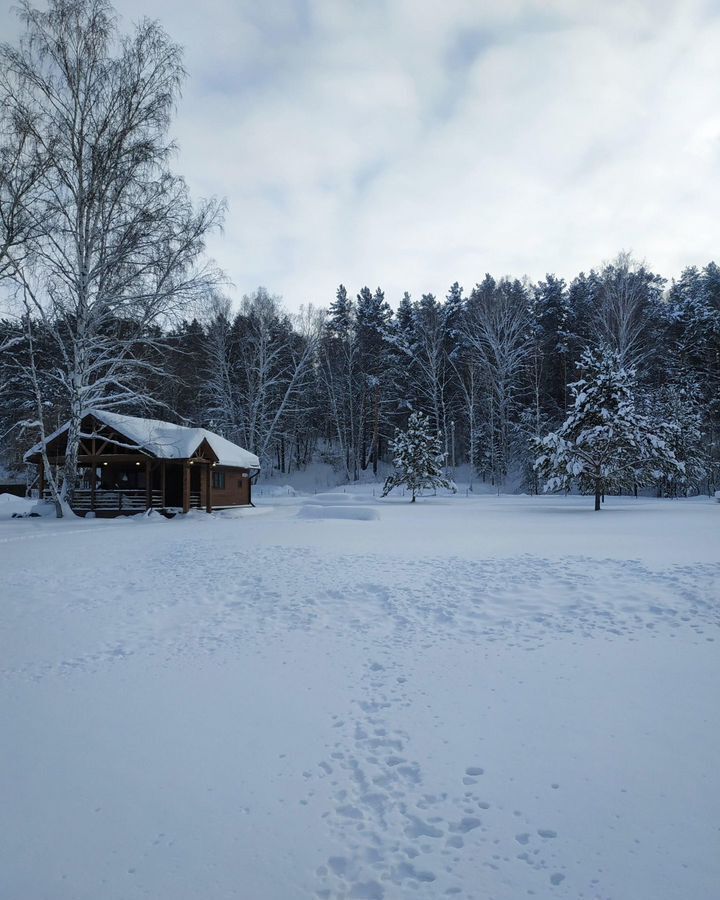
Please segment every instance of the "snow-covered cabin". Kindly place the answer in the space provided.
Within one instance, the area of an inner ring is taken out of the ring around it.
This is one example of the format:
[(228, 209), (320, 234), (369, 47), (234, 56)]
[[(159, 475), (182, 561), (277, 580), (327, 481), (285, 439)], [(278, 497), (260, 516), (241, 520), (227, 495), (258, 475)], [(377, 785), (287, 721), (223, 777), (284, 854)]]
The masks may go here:
[[(181, 426), (157, 420), (135, 417), (92, 409), (82, 418), (78, 464), (79, 479), (72, 504), (75, 513), (82, 515), (92, 511), (99, 516), (127, 515), (148, 509), (188, 511), (192, 508), (211, 510), (251, 505), (251, 481), (259, 471), (259, 461), (256, 455), (206, 429)], [(45, 444), (51, 466), (64, 466), (69, 422), (46, 438)], [(45, 495), (42, 444), (38, 444), (25, 454), (25, 461), (38, 466), (40, 497)]]

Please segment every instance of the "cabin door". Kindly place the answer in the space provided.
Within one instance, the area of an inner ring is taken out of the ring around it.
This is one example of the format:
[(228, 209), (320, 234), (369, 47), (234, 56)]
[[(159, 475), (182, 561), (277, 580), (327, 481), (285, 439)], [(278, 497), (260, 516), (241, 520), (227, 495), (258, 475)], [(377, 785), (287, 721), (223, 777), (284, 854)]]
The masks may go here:
[(164, 503), (166, 507), (183, 507), (183, 466), (166, 464), (165, 481), (165, 496)]

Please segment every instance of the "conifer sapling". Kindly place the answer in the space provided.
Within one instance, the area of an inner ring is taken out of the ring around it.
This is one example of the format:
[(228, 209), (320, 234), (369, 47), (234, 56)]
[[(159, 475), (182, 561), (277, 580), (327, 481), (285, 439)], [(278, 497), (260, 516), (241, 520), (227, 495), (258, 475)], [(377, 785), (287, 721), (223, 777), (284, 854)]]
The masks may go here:
[(395, 470), (386, 480), (383, 490), (382, 497), (387, 496), (395, 487), (406, 486), (411, 492), (411, 502), (415, 502), (417, 493), (427, 488), (432, 489), (443, 487), (455, 492), (456, 488), (454, 482), (446, 477), (442, 470), (445, 459), (440, 436), (431, 431), (429, 419), (421, 413), (415, 412), (409, 417), (407, 431), (397, 430), (395, 438), (390, 444)]

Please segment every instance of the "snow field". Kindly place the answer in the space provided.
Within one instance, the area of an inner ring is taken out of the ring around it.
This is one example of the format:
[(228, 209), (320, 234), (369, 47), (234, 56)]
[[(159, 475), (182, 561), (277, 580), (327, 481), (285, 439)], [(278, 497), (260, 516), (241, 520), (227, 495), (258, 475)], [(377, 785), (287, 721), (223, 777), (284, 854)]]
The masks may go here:
[[(292, 500), (245, 518), (192, 516), (170, 522), (14, 520), (0, 523), (3, 580), (0, 714), (13, 728), (3, 730), (0, 775), (0, 897), (105, 898), (437, 898), (713, 898), (718, 881), (719, 717), (717, 505), (709, 502), (609, 501), (601, 514), (592, 513), (586, 498), (435, 498), (415, 503), (373, 500), (368, 491)], [(326, 511), (366, 507), (379, 517), (371, 521), (304, 520), (297, 512), (314, 507)]]

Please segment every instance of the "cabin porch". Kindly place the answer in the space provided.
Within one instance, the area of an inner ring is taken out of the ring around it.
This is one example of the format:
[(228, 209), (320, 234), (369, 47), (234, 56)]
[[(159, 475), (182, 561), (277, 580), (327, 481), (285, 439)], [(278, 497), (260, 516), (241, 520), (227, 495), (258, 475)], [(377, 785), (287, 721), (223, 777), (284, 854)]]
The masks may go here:
[[(212, 512), (212, 462), (204, 460), (175, 462), (134, 457), (121, 460), (88, 461), (80, 457), (78, 468), (78, 485), (75, 490), (71, 506), (75, 514), (85, 516), (89, 511), (100, 517), (135, 514), (150, 509), (171, 512), (186, 512), (192, 509), (205, 509)], [(50, 492), (44, 484), (43, 471), (40, 465), (40, 497), (51, 499)]]

